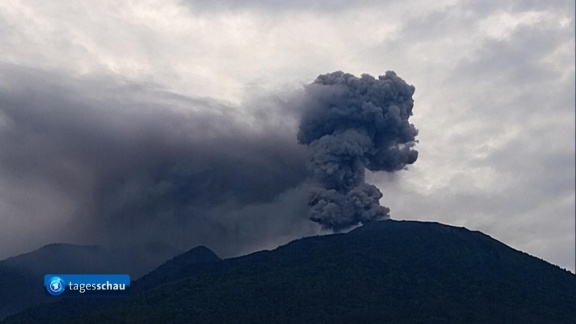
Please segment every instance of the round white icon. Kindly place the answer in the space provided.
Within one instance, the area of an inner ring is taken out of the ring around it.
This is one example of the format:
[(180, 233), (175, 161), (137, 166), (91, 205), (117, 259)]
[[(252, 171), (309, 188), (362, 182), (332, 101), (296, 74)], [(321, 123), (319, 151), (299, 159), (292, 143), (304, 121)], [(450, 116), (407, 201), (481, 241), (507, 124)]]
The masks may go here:
[(52, 277), (49, 284), (47, 288), (48, 292), (52, 295), (60, 295), (64, 290), (64, 282), (61, 278), (57, 277)]

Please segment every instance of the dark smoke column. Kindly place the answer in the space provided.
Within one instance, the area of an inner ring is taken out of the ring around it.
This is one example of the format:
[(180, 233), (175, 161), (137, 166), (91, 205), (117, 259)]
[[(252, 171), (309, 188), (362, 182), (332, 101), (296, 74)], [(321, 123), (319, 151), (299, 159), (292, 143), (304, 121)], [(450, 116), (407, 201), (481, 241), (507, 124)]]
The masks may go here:
[(305, 108), (298, 135), (299, 143), (308, 145), (309, 153), (307, 164), (310, 182), (312, 186), (309, 202), (309, 216), (311, 220), (320, 223), (323, 227), (339, 231), (355, 225), (389, 217), (389, 209), (378, 204), (382, 194), (375, 186), (365, 183), (365, 170), (395, 172), (416, 161), (418, 154), (413, 148), (418, 130), (408, 121), (412, 113), (414, 87), (408, 84), (390, 70), (377, 79), (365, 73), (359, 78), (341, 71), (319, 76), (314, 82), (305, 88), (306, 99)]

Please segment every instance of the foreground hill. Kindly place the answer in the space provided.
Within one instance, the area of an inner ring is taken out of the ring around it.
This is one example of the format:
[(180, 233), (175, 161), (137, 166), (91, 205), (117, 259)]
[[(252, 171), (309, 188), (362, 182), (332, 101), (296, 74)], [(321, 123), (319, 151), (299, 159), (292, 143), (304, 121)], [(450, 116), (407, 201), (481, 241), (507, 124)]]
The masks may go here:
[(147, 274), (132, 284), (132, 292), (136, 293), (153, 288), (162, 284), (188, 277), (198, 273), (207, 272), (218, 269), (220, 265), (219, 263), (221, 260), (216, 254), (206, 247), (202, 246), (198, 246), (182, 254), (175, 257), (161, 265), (153, 271)]
[(179, 251), (169, 246), (159, 243), (140, 245), (121, 248), (107, 248), (100, 246), (84, 246), (69, 244), (50, 244), (32, 252), (13, 257), (0, 261), (0, 320), (8, 315), (40, 303), (54, 301), (54, 299), (44, 296), (42, 288), (44, 275), (48, 273), (129, 273), (134, 279), (141, 276), (171, 257), (179, 253)]
[[(511, 322), (516, 323), (574, 323), (576, 316), (576, 275), (521, 252), (514, 250), (482, 233), (435, 223), (404, 221), (383, 221), (365, 225), (348, 233), (308, 238), (292, 242), (273, 251), (266, 251), (213, 263), (199, 271), (192, 271), (189, 276), (140, 290), (129, 299), (104, 303), (77, 314), (62, 312), (42, 308), (33, 309), (10, 318), (7, 322), (31, 321), (46, 322), (170, 322), (321, 323), (379, 322), (394, 323), (436, 323), (440, 322), (471, 323)], [(183, 268), (194, 268), (194, 263)], [(66, 309), (63, 304), (55, 309)]]

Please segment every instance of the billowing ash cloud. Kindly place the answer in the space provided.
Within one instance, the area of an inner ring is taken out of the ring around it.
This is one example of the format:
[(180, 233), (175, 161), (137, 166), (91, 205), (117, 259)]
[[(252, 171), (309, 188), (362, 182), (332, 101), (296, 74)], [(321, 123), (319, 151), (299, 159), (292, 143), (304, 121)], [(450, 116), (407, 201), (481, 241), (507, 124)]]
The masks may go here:
[(325, 227), (337, 230), (358, 223), (388, 216), (388, 209), (377, 205), (381, 194), (376, 187), (364, 183), (364, 169), (395, 171), (416, 160), (416, 152), (410, 149), (417, 131), (407, 121), (412, 105), (412, 88), (391, 73), (377, 80), (365, 75), (360, 79), (341, 73), (322, 76), (302, 91), (258, 97), (240, 106), (225, 104), (212, 99), (183, 96), (146, 84), (136, 84), (111, 75), (76, 77), (4, 64), (0, 66), (0, 216), (0, 258), (31, 250), (48, 243), (65, 242), (112, 245), (161, 241), (184, 250), (202, 243), (224, 257), (275, 246), (305, 235), (317, 234), (321, 228), (307, 217), (309, 193), (313, 191), (311, 217)]
[(283, 106), (282, 100), (267, 96), (239, 106), (226, 104), (211, 99), (182, 96), (145, 84), (135, 84), (110, 75), (72, 78), (66, 75), (8, 65), (0, 65), (0, 252), (0, 258), (28, 251), (52, 242), (66, 242), (110, 245), (159, 241), (184, 249), (200, 244), (207, 245), (221, 256), (231, 256), (277, 245), (302, 236), (317, 233), (319, 227), (306, 218), (307, 191), (304, 187), (306, 151), (296, 140), (298, 113)]
[(389, 209), (380, 205), (379, 201), (383, 195), (375, 186), (365, 183), (365, 170), (394, 172), (402, 169), (416, 161), (419, 153), (412, 148), (416, 141), (417, 129), (408, 121), (412, 113), (414, 87), (408, 84), (393, 72), (389, 71), (384, 75), (375, 78), (365, 73), (359, 78), (347, 73), (339, 72), (321, 75), (311, 84), (306, 87), (306, 109), (302, 117), (299, 132), (297, 136), (299, 143), (308, 145), (309, 153), (307, 164), (309, 179), (312, 185), (309, 202), (309, 218), (323, 226), (338, 231), (355, 225), (389, 217)]

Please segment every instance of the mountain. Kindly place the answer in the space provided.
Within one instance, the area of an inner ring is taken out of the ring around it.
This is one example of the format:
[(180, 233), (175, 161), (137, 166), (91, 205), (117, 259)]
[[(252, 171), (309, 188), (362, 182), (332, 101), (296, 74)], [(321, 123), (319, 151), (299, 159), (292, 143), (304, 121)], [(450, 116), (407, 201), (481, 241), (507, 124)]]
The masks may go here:
[(83, 246), (70, 244), (50, 244), (32, 252), (13, 257), (0, 261), (0, 319), (39, 303), (54, 302), (53, 298), (45, 297), (43, 291), (43, 278), (46, 273), (129, 273), (133, 279), (141, 276), (168, 259), (181, 252), (162, 243), (150, 243), (141, 245), (122, 247)]
[(205, 272), (218, 268), (218, 264), (221, 260), (217, 255), (205, 246), (199, 246), (192, 249), (187, 252), (177, 256), (161, 265), (153, 271), (147, 274), (132, 284), (131, 288), (136, 292), (150, 289), (167, 282), (174, 281), (190, 276), (197, 273)]
[[(167, 279), (174, 273), (186, 274), (135, 293), (129, 298), (122, 300), (110, 300), (78, 314), (54, 311), (60, 309), (70, 309), (67, 303), (83, 304), (83, 300), (63, 300), (52, 307), (40, 306), (8, 318), (6, 322), (114, 322), (277, 323), (341, 323), (360, 322), (397, 323), (574, 323), (576, 316), (576, 276), (570, 272), (507, 246), (480, 232), (434, 223), (390, 220), (367, 224), (348, 233), (306, 238), (292, 242), (273, 251), (263, 251), (241, 257), (212, 262), (200, 270), (193, 270), (198, 264), (182, 263), (180, 271), (176, 258), (155, 270), (155, 277)], [(163, 269), (170, 269), (163, 277)]]

